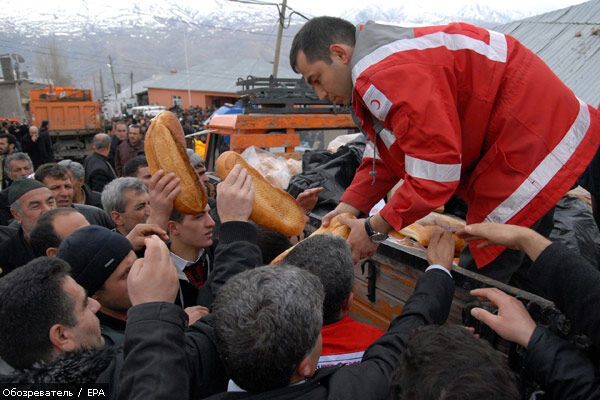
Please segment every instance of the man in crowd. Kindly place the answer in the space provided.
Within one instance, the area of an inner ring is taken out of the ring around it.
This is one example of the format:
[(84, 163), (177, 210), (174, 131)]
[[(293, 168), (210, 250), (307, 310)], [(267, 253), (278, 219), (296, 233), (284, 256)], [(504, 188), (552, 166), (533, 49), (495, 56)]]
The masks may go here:
[(111, 142), (109, 136), (100, 132), (94, 136), (92, 143), (93, 153), (84, 159), (85, 177), (85, 182), (93, 191), (101, 192), (106, 184), (116, 178), (116, 174), (108, 159), (108, 155), (110, 151)]
[(97, 315), (100, 321), (102, 332), (105, 339), (109, 344), (120, 344), (123, 339), (127, 311), (131, 306), (127, 291), (127, 276), (133, 263), (137, 258), (129, 241), (123, 236), (102, 227), (94, 226), (89, 226), (77, 230), (63, 240), (59, 246), (58, 257), (66, 261), (71, 267), (71, 275), (86, 291), (88, 295), (99, 302), (100, 308)]
[[(33, 174), (33, 165), (28, 155), (24, 153), (14, 153), (7, 156), (4, 162), (7, 174), (7, 182), (11, 183), (17, 180)], [(8, 225), (13, 219), (10, 209), (10, 204), (8, 200), (8, 187), (0, 192), (0, 225)]]
[(326, 235), (315, 235), (297, 244), (284, 259), (283, 263), (296, 266), (309, 271), (317, 276), (323, 285), (325, 295), (323, 306), (322, 349), (318, 365), (320, 367), (341, 364), (352, 364), (359, 363), (366, 349), (376, 340), (382, 336), (384, 332), (367, 324), (361, 323), (354, 320), (348, 315), (353, 301), (352, 289), (354, 280), (354, 267), (349, 246), (342, 238)]
[(65, 238), (78, 229), (90, 225), (87, 219), (79, 212), (75, 209), (70, 207), (61, 207), (49, 211), (40, 217), (30, 234), (30, 242), (33, 252), (36, 257), (42, 256), (57, 257), (59, 245)]
[(18, 224), (18, 229), (10, 239), (0, 244), (0, 268), (2, 268), (2, 274), (6, 274), (30, 261), (35, 257), (29, 243), (29, 236), (35, 224), (43, 214), (52, 209), (56, 208), (56, 204), (54, 196), (50, 190), (43, 184), (35, 180), (27, 179), (21, 179), (11, 185), (8, 195), (11, 213)]
[(91, 224), (103, 226), (108, 228), (112, 228), (113, 224), (111, 220), (105, 212), (99, 208), (82, 204), (73, 204), (74, 187), (71, 181), (69, 172), (66, 167), (53, 163), (41, 165), (35, 172), (35, 179), (46, 185), (52, 192), (55, 198), (58, 207), (72, 207), (84, 215)]
[(105, 211), (111, 218), (114, 223), (116, 231), (124, 236), (128, 235), (135, 226), (146, 222), (151, 212), (150, 201), (148, 190), (140, 179), (128, 177), (118, 178), (106, 185), (102, 193), (102, 202)]
[(146, 157), (142, 154), (131, 159), (124, 165), (123, 170), (123, 176), (128, 177), (132, 177), (140, 179), (148, 189), (149, 187), (149, 182), (152, 176), (150, 173)]
[(110, 150), (108, 157), (111, 166), (115, 166), (116, 151), (119, 145), (126, 139), (127, 135), (127, 124), (123, 121), (118, 121), (114, 123), (111, 135), (110, 136), (111, 143)]
[(68, 159), (60, 161), (58, 164), (67, 168), (69, 172), (74, 191), (73, 203), (93, 206), (102, 209), (101, 194), (98, 192), (92, 191), (85, 183), (85, 170), (82, 164)]
[(117, 148), (115, 158), (115, 169), (118, 176), (123, 176), (123, 167), (129, 160), (144, 153), (144, 145), (143, 136), (140, 130), (140, 126), (135, 124), (128, 126), (127, 139), (122, 141)]
[[(6, 174), (6, 171), (4, 171), (5, 160), (7, 156), (11, 154), (15, 151), (16, 139), (13, 135), (6, 133), (0, 133), (0, 190), (5, 188), (8, 186), (8, 182)], [(14, 141), (12, 143), (11, 139)]]
[[(338, 18), (320, 17), (308, 21), (294, 38), (290, 55), (290, 63), (316, 91), (320, 98), (327, 98), (336, 103), (351, 104), (359, 127), (371, 141), (353, 181), (341, 198), (339, 206), (322, 220), (326, 226), (334, 215), (344, 212), (366, 215), (400, 179), (404, 179), (403, 185), (380, 212), (368, 218), (345, 220), (352, 229), (349, 239), (355, 261), (371, 254), (390, 230), (400, 230), (443, 204), (455, 193), (468, 204), (467, 222), (472, 223), (484, 220), (530, 226), (552, 221), (551, 210), (560, 198), (573, 184), (596, 152), (600, 138), (598, 111), (580, 101), (538, 57), (510, 36), (465, 24), (453, 24), (435, 27), (405, 28), (368, 23), (357, 29), (349, 22)], [(482, 273), (507, 282), (524, 260), (523, 255), (505, 251), (500, 247), (480, 248), (471, 244), (460, 263), (469, 268), (483, 268)], [(540, 119), (539, 98), (544, 98), (544, 108), (555, 110)]]
[(23, 151), (27, 153), (32, 158), (34, 169), (45, 163), (54, 162), (54, 155), (51, 138), (47, 130), (41, 132), (37, 127), (33, 125), (29, 127), (29, 135), (24, 136), (22, 140)]

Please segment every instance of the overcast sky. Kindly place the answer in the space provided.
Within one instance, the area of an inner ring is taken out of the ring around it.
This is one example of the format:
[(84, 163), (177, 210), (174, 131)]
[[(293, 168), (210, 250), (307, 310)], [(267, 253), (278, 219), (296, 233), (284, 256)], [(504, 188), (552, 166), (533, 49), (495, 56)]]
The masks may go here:
[[(404, 0), (376, 0), (376, 4), (383, 8), (394, 7), (403, 4), (431, 11), (436, 10), (449, 13), (470, 4), (481, 4), (499, 11), (514, 11), (529, 15), (545, 12), (584, 2), (580, 0)], [(52, 13), (59, 11), (60, 15), (71, 12), (80, 13), (93, 13), (99, 8), (112, 8), (116, 9), (129, 8), (136, 4), (141, 8), (155, 8), (171, 0), (2, 0), (2, 10), (0, 15), (4, 15), (30, 13), (34, 15), (38, 13)], [(313, 15), (338, 15), (345, 10), (353, 8), (361, 8), (368, 4), (365, 0), (288, 0), (288, 4), (297, 11)], [(225, 0), (179, 0), (175, 2), (200, 11), (213, 12), (223, 8), (248, 7), (261, 7), (259, 6), (247, 6)], [(282, 0), (257, 0), (267, 3), (279, 2)], [(270, 7), (264, 7), (266, 12), (271, 12)]]

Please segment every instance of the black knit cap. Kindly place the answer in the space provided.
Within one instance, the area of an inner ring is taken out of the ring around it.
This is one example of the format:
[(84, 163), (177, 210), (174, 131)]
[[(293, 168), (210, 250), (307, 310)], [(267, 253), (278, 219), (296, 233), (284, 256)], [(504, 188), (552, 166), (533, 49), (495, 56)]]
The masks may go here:
[(66, 261), (71, 267), (71, 275), (87, 292), (89, 297), (102, 287), (104, 283), (122, 261), (132, 250), (131, 243), (122, 235), (100, 226), (91, 225), (86, 227), (79, 229), (64, 239), (59, 248), (58, 257)]
[(42, 183), (33, 179), (24, 178), (13, 182), (8, 191), (8, 201), (10, 206), (21, 197), (29, 191), (37, 189), (47, 187)]

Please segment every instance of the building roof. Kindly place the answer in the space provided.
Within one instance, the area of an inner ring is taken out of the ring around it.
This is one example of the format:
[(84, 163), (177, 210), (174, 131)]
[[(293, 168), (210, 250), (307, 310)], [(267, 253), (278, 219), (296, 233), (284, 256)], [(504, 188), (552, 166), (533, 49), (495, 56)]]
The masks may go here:
[(600, 102), (600, 79), (598, 79), (598, 71), (600, 67), (600, 0), (594, 0), (588, 2), (495, 27), (495, 30), (512, 35), (543, 59), (565, 84), (571, 88), (579, 98), (594, 106), (598, 106)]
[[(245, 78), (250, 75), (261, 77), (267, 77), (271, 75), (272, 71), (272, 64), (260, 59), (236, 59), (232, 57), (231, 59), (216, 58), (214, 59), (208, 59), (201, 63), (189, 68), (189, 74), (184, 70), (171, 75), (165, 75), (161, 78), (156, 79), (146, 85), (149, 88), (166, 89), (185, 90), (189, 89), (195, 91), (234, 93), (242, 88), (235, 85), (238, 78)], [(278, 72), (278, 77), (283, 78), (300, 78), (287, 64), (282, 62)]]

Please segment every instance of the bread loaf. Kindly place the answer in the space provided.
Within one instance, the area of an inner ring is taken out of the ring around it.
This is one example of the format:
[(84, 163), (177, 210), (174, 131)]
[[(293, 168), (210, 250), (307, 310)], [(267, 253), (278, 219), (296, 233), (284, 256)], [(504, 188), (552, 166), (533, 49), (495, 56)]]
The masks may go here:
[(250, 215), (251, 220), (267, 228), (281, 233), (288, 236), (296, 236), (301, 234), (306, 222), (306, 217), (303, 211), (292, 196), (280, 189), (275, 187), (271, 184), (255, 169), (246, 162), (241, 155), (232, 151), (227, 151), (220, 155), (216, 162), (216, 173), (221, 179), (225, 179), (236, 164), (240, 164), (243, 168), (247, 170), (252, 179), (254, 185), (255, 195), (251, 217)]
[(175, 173), (180, 179), (181, 190), (174, 202), (174, 208), (185, 214), (197, 214), (205, 210), (207, 199), (206, 192), (191, 164), (186, 151), (185, 139), (182, 127), (176, 115), (168, 111), (163, 111), (153, 119), (145, 137), (144, 148), (150, 171), (152, 175), (162, 168), (166, 173)]

